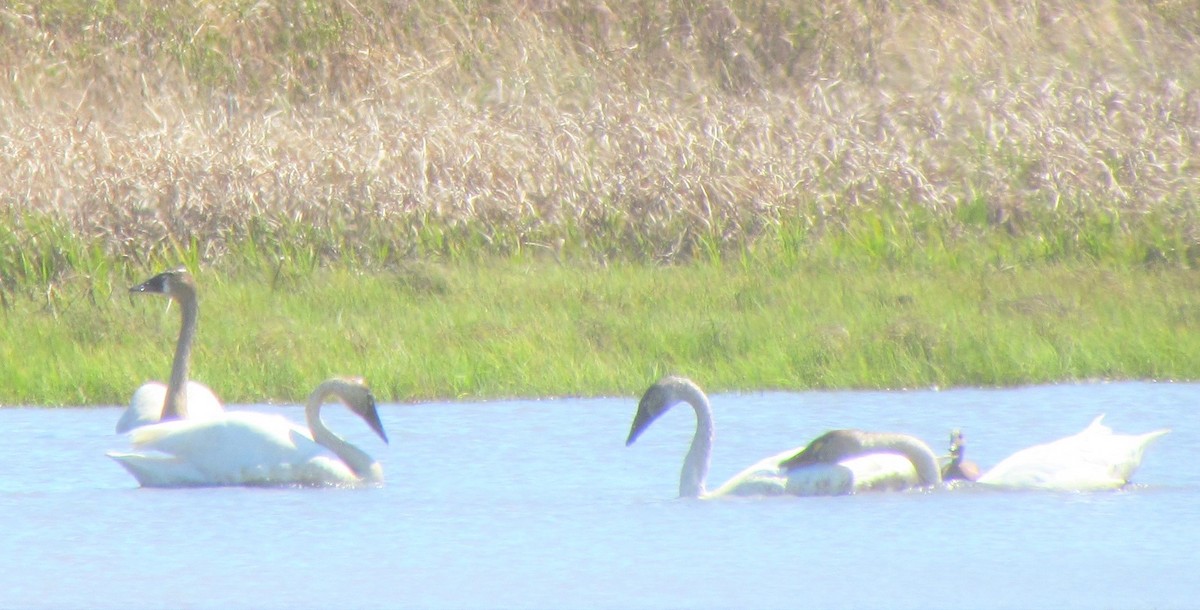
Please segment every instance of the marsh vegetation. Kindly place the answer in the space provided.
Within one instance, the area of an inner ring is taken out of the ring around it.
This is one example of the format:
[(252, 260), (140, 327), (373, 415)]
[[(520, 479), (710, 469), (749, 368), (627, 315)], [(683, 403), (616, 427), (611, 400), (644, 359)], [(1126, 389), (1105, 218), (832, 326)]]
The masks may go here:
[[(195, 376), (224, 382), (228, 400), (290, 397), (333, 371), (365, 373), (385, 398), (635, 392), (665, 369), (702, 377), (709, 388), (1006, 384), (1088, 377), (1198, 377), (1194, 267), (1200, 264), (1198, 205), (1200, 132), (1200, 9), (1190, 2), (993, 1), (976, 3), (758, 2), (457, 2), (88, 2), (12, 2), (0, 15), (7, 44), (0, 52), (0, 298), (4, 353), (0, 403), (121, 402), (127, 389), (163, 368), (172, 317), (125, 301), (124, 289), (150, 273), (182, 262), (196, 271), (205, 292)], [(307, 326), (345, 325), (345, 342), (320, 345)]]

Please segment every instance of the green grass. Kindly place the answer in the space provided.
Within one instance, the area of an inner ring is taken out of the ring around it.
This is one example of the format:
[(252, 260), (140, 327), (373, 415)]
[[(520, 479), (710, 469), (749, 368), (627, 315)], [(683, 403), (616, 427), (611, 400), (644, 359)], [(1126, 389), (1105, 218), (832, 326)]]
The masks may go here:
[[(676, 265), (621, 261), (558, 260), (548, 254), (458, 257), (382, 264), (317, 264), (286, 249), (281, 258), (244, 256), (238, 266), (196, 269), (201, 292), (201, 321), (193, 362), (193, 378), (206, 382), (228, 401), (299, 400), (320, 380), (335, 374), (364, 376), (382, 399), (402, 401), (520, 396), (634, 394), (662, 373), (690, 374), (711, 389), (885, 388), (1042, 383), (1076, 379), (1194, 379), (1200, 377), (1199, 277), (1182, 256), (1153, 264), (1137, 260), (1134, 235), (1119, 232), (1095, 243), (1105, 261), (1093, 258), (1088, 248), (1062, 246), (1078, 240), (1004, 237), (952, 238), (930, 225), (924, 235), (885, 217), (851, 222), (852, 230), (816, 237), (780, 231), (737, 253)], [(0, 404), (122, 404), (139, 382), (166, 378), (179, 315), (159, 298), (126, 295), (125, 288), (156, 270), (127, 268), (99, 275), (61, 271), (45, 293), (27, 288), (41, 285), (40, 275), (8, 291), (0, 331)]]

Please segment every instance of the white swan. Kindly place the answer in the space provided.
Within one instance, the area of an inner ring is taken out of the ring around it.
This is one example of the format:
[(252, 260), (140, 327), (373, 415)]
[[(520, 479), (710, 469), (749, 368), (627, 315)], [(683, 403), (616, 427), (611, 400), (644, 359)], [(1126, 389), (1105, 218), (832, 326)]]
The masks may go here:
[(1171, 431), (1165, 428), (1137, 435), (1116, 434), (1102, 422), (1104, 415), (1099, 415), (1080, 433), (1051, 442), (1023, 449), (1003, 460), (977, 478), (976, 482), (980, 485), (1010, 489), (1033, 489), (1067, 491), (1097, 491), (1118, 489), (1126, 485), (1142, 461), (1145, 449), (1154, 441)]
[(667, 376), (651, 386), (641, 398), (625, 445), (630, 446), (653, 421), (675, 404), (686, 402), (694, 408), (697, 419), (696, 431), (682, 468), (678, 496), (690, 498), (709, 498), (727, 495), (835, 495), (875, 489), (896, 488), (939, 483), (940, 476), (933, 451), (917, 439), (904, 435), (842, 430), (827, 433), (805, 448), (795, 448), (766, 458), (740, 472), (712, 493), (705, 489), (714, 434), (711, 407), (705, 393), (692, 381), (684, 377)]
[(251, 412), (235, 411), (208, 420), (179, 420), (149, 425), (133, 430), (130, 435), (135, 448), (158, 453), (112, 453), (108, 454), (134, 476), (142, 487), (251, 485), (262, 486), (287, 485), (354, 485), (362, 483), (382, 483), (382, 466), (366, 453), (330, 431), (321, 420), (319, 412), (324, 401), (331, 395), (338, 398), (360, 417), (387, 443), (387, 439), (370, 390), (358, 380), (334, 378), (321, 383), (309, 397), (305, 409), (308, 431), (279, 416)]
[(157, 422), (183, 418), (202, 419), (221, 415), (224, 410), (213, 391), (202, 384), (188, 380), (190, 354), (197, 321), (198, 303), (194, 282), (185, 268), (163, 272), (129, 290), (136, 294), (162, 294), (181, 305), (181, 325), (168, 384), (155, 381), (145, 383), (136, 390), (116, 426), (116, 433), (123, 433), (138, 427)]

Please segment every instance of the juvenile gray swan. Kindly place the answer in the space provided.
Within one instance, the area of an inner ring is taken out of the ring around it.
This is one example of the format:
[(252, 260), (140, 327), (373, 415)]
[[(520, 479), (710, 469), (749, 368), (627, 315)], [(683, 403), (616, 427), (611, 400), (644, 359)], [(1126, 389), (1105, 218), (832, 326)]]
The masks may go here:
[(641, 398), (625, 445), (632, 445), (651, 423), (676, 404), (686, 401), (696, 413), (696, 430), (682, 467), (678, 495), (685, 498), (712, 498), (727, 495), (834, 495), (881, 489), (893, 489), (940, 483), (941, 479), (934, 454), (922, 441), (906, 435), (845, 430), (836, 430), (821, 436), (807, 446), (794, 448), (766, 458), (738, 473), (720, 487), (710, 492), (705, 488), (714, 437), (712, 410), (707, 396), (695, 383), (685, 377), (667, 376), (653, 384)]

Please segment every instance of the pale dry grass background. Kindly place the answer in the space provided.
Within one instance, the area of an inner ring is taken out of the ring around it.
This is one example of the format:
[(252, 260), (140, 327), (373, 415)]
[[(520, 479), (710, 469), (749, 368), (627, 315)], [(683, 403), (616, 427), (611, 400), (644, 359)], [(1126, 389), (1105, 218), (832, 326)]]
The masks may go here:
[(1098, 213), (1126, 226), (1149, 214), (1200, 243), (1196, 198), (1200, 188), (1200, 10), (1195, 2), (1028, 0), (893, 3), (843, 0), (788, 1), (494, 2), (425, 3), (379, 0), (304, 2), (230, 0), (99, 3), (55, 0), (10, 3), (1, 9), (0, 202), (16, 224), (28, 213), (53, 215), (118, 256), (138, 259), (168, 243), (194, 243), (200, 257), (214, 261), (244, 242), (294, 239), (298, 227), (333, 227), (342, 249), (369, 243), (392, 256), (480, 247), (502, 253), (528, 248), (665, 259), (692, 256), (698, 240), (738, 248), (784, 222), (816, 232), (841, 225), (858, 211), (884, 211), (901, 219), (925, 209), (947, 224), (1020, 233)]

